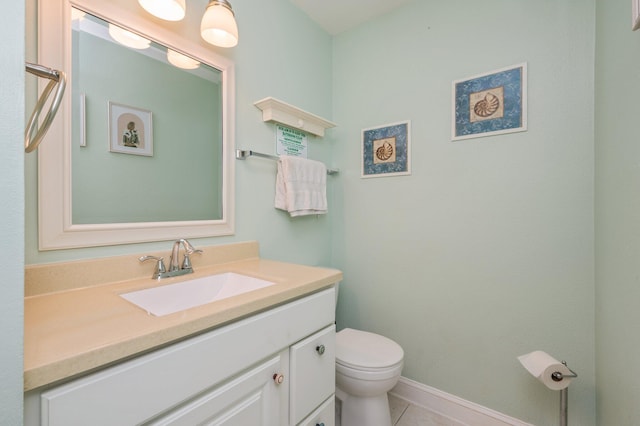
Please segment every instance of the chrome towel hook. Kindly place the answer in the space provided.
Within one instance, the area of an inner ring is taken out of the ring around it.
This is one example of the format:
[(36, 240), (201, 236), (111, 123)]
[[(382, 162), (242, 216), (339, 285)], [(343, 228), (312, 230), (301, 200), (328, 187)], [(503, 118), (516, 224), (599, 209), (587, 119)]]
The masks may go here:
[[(51, 80), (46, 87), (38, 100), (25, 130), (25, 152), (29, 153), (36, 149), (49, 128), (59, 108), (64, 92), (66, 85), (66, 77), (64, 72), (48, 68), (40, 65), (26, 62), (25, 67), (26, 71), (31, 73), (39, 77), (46, 78)], [(56, 86), (57, 88), (49, 109), (40, 127), (32, 139), (32, 134), (37, 125), (38, 119), (46, 102)]]

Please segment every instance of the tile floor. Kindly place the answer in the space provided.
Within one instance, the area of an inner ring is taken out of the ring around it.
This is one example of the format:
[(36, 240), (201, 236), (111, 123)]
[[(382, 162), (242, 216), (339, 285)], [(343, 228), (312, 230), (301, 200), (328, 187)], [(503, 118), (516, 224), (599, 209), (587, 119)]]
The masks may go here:
[[(464, 426), (464, 424), (455, 420), (410, 403), (393, 395), (389, 395), (389, 400), (392, 422), (393, 426)], [(336, 400), (336, 426), (341, 426), (339, 416), (340, 408), (340, 402)]]

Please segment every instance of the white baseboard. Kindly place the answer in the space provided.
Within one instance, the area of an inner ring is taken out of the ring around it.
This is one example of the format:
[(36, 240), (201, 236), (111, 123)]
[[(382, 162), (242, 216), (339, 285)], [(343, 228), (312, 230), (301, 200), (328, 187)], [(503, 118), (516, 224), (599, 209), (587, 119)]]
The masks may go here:
[(462, 425), (475, 426), (535, 426), (503, 414), (475, 403), (471, 402), (423, 384), (401, 377), (398, 383), (389, 393), (411, 403), (450, 418), (458, 422)]

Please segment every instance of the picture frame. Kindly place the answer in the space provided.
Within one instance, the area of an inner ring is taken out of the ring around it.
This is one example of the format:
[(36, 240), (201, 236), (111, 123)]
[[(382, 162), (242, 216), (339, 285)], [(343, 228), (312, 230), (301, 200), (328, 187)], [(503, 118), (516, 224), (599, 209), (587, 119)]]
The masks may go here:
[(411, 174), (410, 141), (410, 121), (405, 121), (364, 129), (362, 131), (361, 160), (361, 178), (383, 177), (409, 175)]
[(109, 125), (109, 152), (148, 156), (153, 156), (153, 144), (152, 115), (151, 111), (146, 110), (114, 102), (108, 101)]
[(464, 79), (453, 81), (452, 88), (452, 141), (524, 131), (527, 131), (527, 63), (522, 63)]
[(640, 27), (640, 0), (632, 0), (632, 30), (635, 31), (639, 29)]

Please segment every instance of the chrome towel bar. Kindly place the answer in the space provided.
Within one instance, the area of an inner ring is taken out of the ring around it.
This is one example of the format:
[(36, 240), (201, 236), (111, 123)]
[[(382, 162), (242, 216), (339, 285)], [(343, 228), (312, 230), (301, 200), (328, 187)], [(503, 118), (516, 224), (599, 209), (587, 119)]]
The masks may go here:
[[(266, 154), (250, 150), (244, 150), (236, 149), (236, 159), (240, 160), (244, 160), (249, 157), (254, 156), (273, 160), (278, 161), (279, 157), (274, 155)], [(335, 169), (331, 169), (327, 168), (327, 175), (339, 174), (339, 170)]]
[[(47, 85), (38, 100), (25, 130), (25, 152), (29, 153), (36, 149), (49, 128), (59, 108), (64, 92), (66, 85), (66, 77), (64, 72), (48, 68), (41, 65), (26, 62), (25, 67), (26, 71), (39, 77), (51, 80)], [(31, 136), (37, 126), (37, 122), (44, 106), (56, 86), (57, 88), (49, 109), (34, 137)]]

